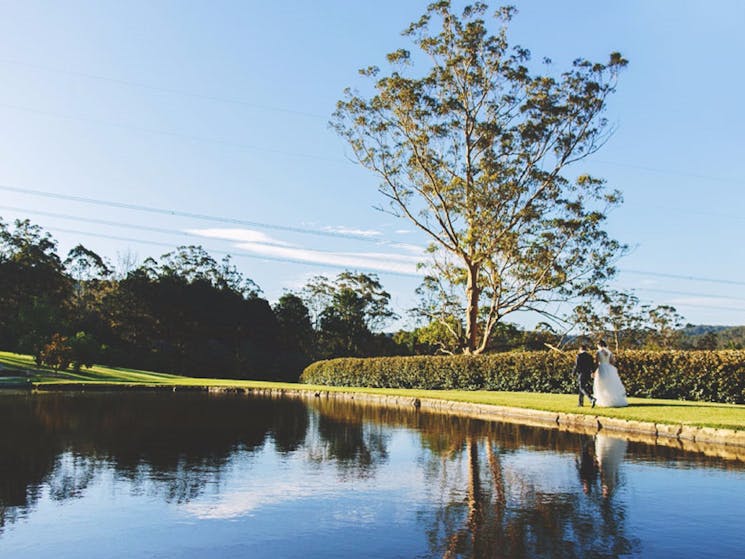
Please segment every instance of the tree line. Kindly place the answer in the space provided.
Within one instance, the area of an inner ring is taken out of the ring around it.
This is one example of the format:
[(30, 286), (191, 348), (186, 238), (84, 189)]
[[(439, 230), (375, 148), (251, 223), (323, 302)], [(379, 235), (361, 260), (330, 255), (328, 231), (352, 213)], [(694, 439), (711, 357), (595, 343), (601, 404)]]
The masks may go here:
[(339, 356), (396, 355), (407, 350), (379, 331), (385, 320), (394, 316), (388, 295), (375, 275), (343, 271), (334, 280), (319, 275), (297, 293), (286, 293), (272, 306), (263, 296), (259, 286), (236, 269), (228, 256), (219, 262), (199, 246), (181, 246), (157, 259), (150, 258), (129, 270), (116, 270), (108, 261), (82, 245), (75, 246), (64, 258), (58, 254), (56, 242), (50, 234), (28, 220), (17, 220), (12, 226), (0, 220), (0, 348), (34, 355), (38, 363), (60, 368), (89, 366), (98, 363), (191, 375), (294, 380), (308, 363), (314, 360)]
[[(297, 292), (286, 292), (273, 306), (263, 297), (261, 288), (237, 269), (228, 256), (219, 262), (200, 246), (182, 246), (155, 259), (151, 257), (127, 270), (117, 269), (99, 255), (79, 244), (61, 258), (52, 235), (25, 219), (8, 225), (0, 218), (0, 348), (33, 355), (39, 363), (60, 369), (85, 367), (95, 363), (199, 376), (296, 380), (304, 368), (312, 361), (337, 357), (365, 357), (459, 353), (458, 339), (451, 332), (465, 329), (465, 319), (454, 314), (445, 319), (424, 319), (417, 327), (386, 334), (383, 330), (397, 317), (391, 306), (391, 297), (375, 274), (345, 271), (333, 278), (314, 276)], [(674, 307), (640, 305), (633, 295), (617, 294), (602, 307), (578, 306), (573, 318), (578, 330), (588, 335), (603, 336), (625, 348), (716, 348), (715, 333), (699, 339), (688, 336)], [(486, 351), (536, 350), (570, 346), (578, 338), (545, 325), (526, 331), (507, 321), (494, 326)]]

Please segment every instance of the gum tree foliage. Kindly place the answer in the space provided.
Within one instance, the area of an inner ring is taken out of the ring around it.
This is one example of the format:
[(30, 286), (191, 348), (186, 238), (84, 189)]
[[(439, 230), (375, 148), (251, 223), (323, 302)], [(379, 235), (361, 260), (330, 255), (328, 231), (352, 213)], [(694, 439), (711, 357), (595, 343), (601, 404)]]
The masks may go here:
[[(511, 7), (499, 8), (492, 16), (487, 5), (480, 2), (466, 7), (461, 14), (454, 13), (448, 0), (432, 3), (421, 18), (403, 32), (419, 51), (416, 64), (410, 50), (400, 49), (386, 56), (393, 69), (386, 75), (375, 65), (359, 71), (374, 84), (374, 94), (368, 98), (348, 88), (335, 113), (331, 124), (349, 143), (358, 161), (381, 178), (379, 190), (389, 205), (383, 209), (414, 223), (431, 241), (424, 289), (433, 294), (421, 311), (430, 318), (462, 316), (463, 334), (450, 331), (461, 351), (477, 354), (485, 350), (495, 325), (513, 312), (531, 310), (547, 314), (556, 301), (564, 301), (601, 286), (615, 273), (612, 263), (623, 247), (602, 230), (608, 210), (620, 202), (619, 192), (608, 190), (603, 180), (586, 174), (570, 177), (567, 168), (597, 151), (611, 133), (603, 114), (608, 96), (615, 91), (617, 72), (628, 63), (619, 53), (612, 53), (605, 64), (577, 58), (568, 70), (558, 74), (546, 58), (543, 73), (532, 70), (530, 51), (508, 43), (507, 28), (516, 10)], [(493, 22), (499, 27), (494, 33), (489, 29)]]
[(252, 299), (257, 297), (261, 294), (261, 290), (257, 284), (239, 272), (228, 254), (219, 263), (201, 246), (190, 245), (177, 247), (175, 251), (162, 255), (159, 262), (151, 258), (147, 259), (143, 264), (142, 268), (151, 277), (178, 277), (190, 283), (197, 282), (206, 283), (217, 289), (231, 291), (238, 293), (246, 299)]
[(382, 355), (394, 352), (393, 342), (384, 335), (379, 333), (388, 320), (397, 317), (390, 307), (390, 294), (383, 289), (377, 275), (350, 271), (344, 271), (331, 280), (323, 275), (311, 278), (298, 294), (310, 311), (316, 335), (316, 352), (318, 357), (327, 358), (342, 356), (359, 356)]
[(576, 307), (569, 321), (586, 336), (597, 338), (604, 337), (615, 350), (647, 347), (649, 349), (671, 349), (679, 346), (682, 340), (681, 329), (685, 321), (673, 306), (665, 305), (654, 306), (641, 302), (635, 294), (616, 291), (608, 291), (600, 296), (598, 301), (587, 300)]
[(122, 312), (116, 321), (124, 327), (121, 338), (141, 350), (147, 348), (152, 360), (152, 367), (158, 370), (172, 370), (185, 374), (204, 375), (211, 371), (219, 371), (222, 375), (248, 378), (271, 373), (277, 344), (278, 325), (270, 304), (259, 296), (260, 289), (254, 282), (240, 273), (227, 258), (218, 263), (200, 246), (181, 246), (156, 260), (151, 257), (119, 283), (121, 302), (115, 306)]
[[(68, 302), (70, 317), (70, 332), (85, 333), (92, 335), (101, 336), (106, 327), (100, 312), (103, 302), (116, 288), (116, 283), (112, 280), (113, 272), (110, 266), (98, 254), (78, 243), (68, 254), (63, 263), (66, 273), (72, 280), (73, 290)], [(92, 346), (92, 342), (86, 342), (86, 348)]]
[[(291, 293), (285, 293), (272, 308), (277, 321), (279, 330), (279, 338), (278, 342), (279, 356), (284, 362), (282, 369), (293, 372), (302, 371), (314, 358), (316, 354), (316, 335), (312, 325), (308, 308), (299, 296)], [(297, 380), (295, 376), (289, 380)]]
[(38, 360), (44, 344), (64, 319), (63, 304), (71, 291), (71, 283), (65, 272), (57, 252), (56, 241), (38, 226), (31, 223), (28, 219), (15, 221), (11, 227), (0, 218), (0, 347), (32, 353)]
[(298, 294), (309, 310), (315, 328), (319, 330), (322, 315), (332, 311), (343, 318), (351, 320), (353, 315), (367, 330), (376, 331), (383, 327), (387, 321), (397, 317), (390, 305), (391, 296), (383, 287), (377, 275), (351, 271), (347, 270), (337, 275), (335, 279), (331, 280), (325, 276), (316, 276), (310, 279)]

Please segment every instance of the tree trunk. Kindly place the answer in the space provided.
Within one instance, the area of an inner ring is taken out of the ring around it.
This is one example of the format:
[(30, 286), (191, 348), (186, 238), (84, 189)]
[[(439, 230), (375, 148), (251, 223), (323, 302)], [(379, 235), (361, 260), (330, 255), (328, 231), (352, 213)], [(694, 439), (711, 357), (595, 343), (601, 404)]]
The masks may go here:
[(464, 349), (466, 354), (478, 353), (477, 349), (479, 344), (478, 336), (479, 334), (478, 321), (480, 290), (478, 283), (478, 277), (479, 269), (478, 265), (472, 265), (468, 264), (468, 271), (466, 293), (466, 346)]

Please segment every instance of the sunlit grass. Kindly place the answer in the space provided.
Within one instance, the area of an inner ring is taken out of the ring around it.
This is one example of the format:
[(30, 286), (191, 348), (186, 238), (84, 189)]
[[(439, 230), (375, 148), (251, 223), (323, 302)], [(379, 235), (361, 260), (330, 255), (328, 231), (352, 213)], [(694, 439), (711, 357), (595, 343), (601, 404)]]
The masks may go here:
[(346, 388), (263, 381), (249, 381), (213, 378), (198, 378), (123, 368), (96, 366), (77, 373), (67, 371), (55, 372), (50, 369), (37, 367), (31, 357), (12, 353), (0, 352), (0, 362), (5, 370), (0, 377), (0, 388), (4, 385), (17, 385), (19, 380), (29, 382), (36, 386), (64, 383), (80, 383), (120, 385), (167, 386), (195, 386), (282, 389), (340, 392), (351, 392), (476, 403), (563, 413), (576, 413), (618, 418), (637, 421), (735, 429), (745, 430), (745, 406), (739, 405), (655, 399), (630, 398), (628, 408), (577, 407), (577, 396), (573, 394), (440, 390), (417, 390), (362, 388)]

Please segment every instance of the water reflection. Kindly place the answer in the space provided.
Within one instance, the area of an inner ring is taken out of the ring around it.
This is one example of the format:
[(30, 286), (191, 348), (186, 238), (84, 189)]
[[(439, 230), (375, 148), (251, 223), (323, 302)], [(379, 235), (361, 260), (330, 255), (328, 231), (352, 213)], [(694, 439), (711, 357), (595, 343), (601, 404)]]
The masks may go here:
[(0, 401), (0, 424), (14, 426), (0, 432), (0, 470), (2, 477), (0, 504), (3, 508), (14, 507), (29, 508), (37, 498), (39, 485), (49, 485), (51, 499), (62, 500), (79, 497), (98, 470), (112, 468), (119, 477), (130, 481), (135, 493), (147, 481), (156, 479), (166, 501), (185, 502), (198, 496), (206, 484), (219, 475), (235, 451), (241, 449), (250, 451), (261, 447), (267, 436), (273, 436), (280, 449), (293, 450), (303, 443), (307, 426), (307, 415), (301, 402), (288, 402), (287, 406), (295, 410), (291, 414), (267, 401), (258, 401), (249, 406), (235, 398), (216, 399), (195, 395), (181, 395), (171, 401), (157, 394), (104, 394), (90, 395), (51, 394), (35, 396), (3, 397)]
[[(640, 542), (628, 533), (623, 506), (590, 492), (598, 478), (598, 468), (588, 450), (592, 441), (590, 437), (580, 437), (580, 491), (574, 486), (557, 487), (555, 479), (545, 477), (541, 467), (536, 472), (532, 463), (513, 449), (496, 446), (492, 440), (469, 437), (466, 442), (467, 480), (465, 495), (456, 497), (441, 510), (428, 530), (432, 544), (430, 550), (432, 556), (453, 557), (613, 557), (638, 551)], [(614, 473), (609, 460), (604, 461), (609, 476), (618, 474), (618, 462)], [(621, 455), (615, 452), (610, 460)], [(615, 444), (608, 440), (611, 447)]]
[(602, 495), (607, 498), (611, 496), (619, 482), (619, 466), (625, 454), (628, 444), (626, 440), (609, 436), (602, 434), (597, 434), (595, 438), (595, 451), (600, 472)]
[[(481, 557), (606, 557), (643, 554), (656, 544), (645, 531), (641, 507), (628, 487), (645, 485), (645, 478), (626, 466), (647, 467), (646, 476), (659, 476), (666, 468), (705, 468), (707, 472), (732, 470), (736, 476), (722, 481), (724, 493), (734, 494), (744, 486), (743, 465), (672, 448), (651, 446), (601, 434), (594, 436), (508, 424), (322, 399), (311, 402), (196, 394), (38, 394), (0, 395), (0, 459), (0, 553), (20, 519), (43, 518), (44, 503), (84, 501), (102, 488), (114, 498), (121, 489), (133, 500), (145, 496), (155, 518), (147, 522), (164, 522), (163, 530), (176, 529), (163, 504), (202, 523), (237, 522), (235, 535), (215, 542), (212, 530), (184, 529), (185, 538), (200, 538), (213, 549), (236, 544), (236, 537), (253, 541), (252, 556), (348, 556), (351, 545), (356, 556)], [(703, 511), (722, 524), (745, 520), (730, 511)], [(302, 525), (308, 521), (312, 537), (335, 544), (314, 550), (314, 539), (302, 540)], [(283, 544), (278, 550), (262, 545), (262, 538)], [(668, 512), (661, 498), (656, 513), (661, 520)], [(169, 549), (175, 544), (160, 534), (163, 543), (151, 542)]]

